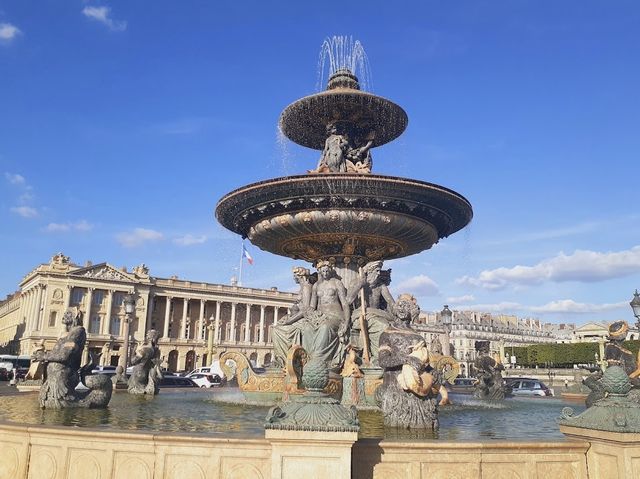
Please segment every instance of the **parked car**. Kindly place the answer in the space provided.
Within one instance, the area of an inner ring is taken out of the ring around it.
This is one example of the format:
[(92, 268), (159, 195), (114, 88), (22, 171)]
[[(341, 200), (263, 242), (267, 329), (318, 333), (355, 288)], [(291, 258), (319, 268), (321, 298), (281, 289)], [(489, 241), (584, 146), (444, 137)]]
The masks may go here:
[(189, 378), (176, 376), (164, 376), (159, 385), (160, 388), (176, 388), (195, 387), (199, 387), (194, 381)]
[(0, 368), (0, 380), (4, 381), (8, 381), (10, 378), (10, 372), (5, 368)]
[(506, 380), (507, 386), (511, 389), (513, 396), (541, 396), (539, 397), (553, 396), (553, 392), (540, 380), (532, 378), (507, 378)]
[(93, 374), (105, 374), (107, 375), (112, 376), (116, 374), (116, 366), (104, 365), (99, 365), (94, 368), (91, 372)]
[(476, 379), (471, 377), (468, 378), (460, 377), (454, 380), (454, 384), (450, 386), (448, 384), (446, 389), (450, 389), (451, 392), (460, 393), (473, 393), (475, 387)]
[(196, 383), (199, 387), (204, 388), (219, 387), (223, 385), (224, 381), (220, 376), (215, 374), (196, 373), (194, 374), (190, 374), (189, 378)]

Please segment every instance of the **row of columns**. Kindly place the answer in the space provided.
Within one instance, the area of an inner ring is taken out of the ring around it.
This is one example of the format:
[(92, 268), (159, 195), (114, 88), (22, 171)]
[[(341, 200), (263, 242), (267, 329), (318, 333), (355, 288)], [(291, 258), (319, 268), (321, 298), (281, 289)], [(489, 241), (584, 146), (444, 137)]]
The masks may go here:
[[(209, 317), (209, 321), (214, 324), (213, 331), (214, 344), (219, 344), (221, 341), (221, 306), (224, 301), (216, 300), (215, 314)], [(165, 296), (166, 302), (165, 307), (162, 337), (169, 338), (169, 327), (172, 317), (172, 305), (176, 298), (169, 296)], [(205, 315), (205, 307), (208, 300), (200, 299), (200, 307), (197, 325), (197, 333), (193, 338), (199, 340), (204, 340), (203, 331), (208, 330), (204, 327), (206, 322)], [(188, 333), (187, 327), (189, 324), (190, 319), (187, 314), (188, 308), (189, 298), (182, 298), (183, 302), (182, 315), (179, 334), (179, 339), (187, 339)], [(244, 338), (241, 339), (246, 343), (249, 343), (251, 339), (251, 310), (252, 304), (244, 303), (246, 312), (244, 320), (245, 324)], [(259, 334), (257, 341), (261, 343), (265, 343), (265, 325), (266, 317), (265, 313), (267, 305), (260, 305)], [(237, 322), (237, 302), (231, 302), (231, 326), (230, 337), (236, 338)], [(277, 323), (279, 316), (279, 312), (280, 306), (270, 306), (274, 308), (274, 313), (273, 326)], [(149, 313), (149, 319), (152, 313), (150, 300)]]
[(25, 308), (24, 315), (26, 322), (27, 331), (35, 330), (40, 328), (42, 311), (43, 292), (46, 286), (38, 284), (24, 293), (25, 297), (24, 302)]

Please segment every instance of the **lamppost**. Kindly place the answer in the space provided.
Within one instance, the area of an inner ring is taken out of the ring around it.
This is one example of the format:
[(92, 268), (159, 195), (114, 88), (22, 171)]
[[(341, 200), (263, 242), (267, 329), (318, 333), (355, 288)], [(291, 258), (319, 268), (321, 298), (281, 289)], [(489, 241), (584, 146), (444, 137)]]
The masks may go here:
[(214, 339), (214, 334), (216, 333), (214, 323), (213, 317), (211, 317), (208, 323), (207, 328), (208, 333), (207, 338), (207, 359), (208, 365), (213, 364), (213, 353), (214, 349), (213, 345)]
[(640, 332), (640, 295), (638, 291), (639, 290), (635, 290), (633, 299), (631, 300), (630, 305), (633, 311), (633, 313), (636, 319), (637, 319), (636, 326)]
[(124, 356), (121, 356), (122, 360), (121, 365), (124, 367), (126, 375), (126, 369), (128, 365), (129, 357), (129, 336), (130, 322), (132, 321), (135, 311), (136, 299), (134, 293), (128, 293), (123, 300), (125, 312), (124, 327), (124, 345), (123, 343)]
[(452, 319), (453, 315), (451, 311), (448, 307), (448, 305), (444, 305), (443, 309), (440, 313), (440, 318), (441, 322), (444, 327), (447, 341), (445, 347), (447, 349), (442, 352), (446, 355), (450, 355), (450, 339), (449, 335), (451, 331)]

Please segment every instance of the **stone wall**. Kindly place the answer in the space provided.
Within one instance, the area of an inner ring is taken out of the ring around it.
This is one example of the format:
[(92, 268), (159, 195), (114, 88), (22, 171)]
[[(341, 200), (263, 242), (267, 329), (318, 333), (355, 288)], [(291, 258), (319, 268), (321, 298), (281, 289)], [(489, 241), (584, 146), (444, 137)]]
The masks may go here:
[[(543, 479), (550, 478), (573, 479), (606, 479), (640, 477), (640, 435), (624, 435), (566, 428), (565, 434), (578, 440), (551, 442), (450, 442), (429, 441), (401, 442), (360, 439), (351, 448), (351, 442), (339, 437), (333, 445), (329, 434), (321, 439), (326, 451), (318, 447), (318, 438), (306, 438), (297, 433), (296, 438), (248, 439), (228, 439), (186, 434), (156, 434), (140, 432), (115, 432), (61, 427), (23, 426), (0, 422), (0, 479), (215, 479), (249, 479), (323, 477), (314, 473), (313, 467), (327, 467), (318, 457), (351, 457), (351, 477), (357, 479), (373, 478), (442, 479)], [(331, 479), (348, 479), (348, 466), (331, 473)], [(285, 466), (284, 457), (294, 458), (299, 466), (289, 471)]]
[(178, 479), (206, 479), (213, 478), (236, 479), (266, 479), (271, 477), (271, 444), (263, 439), (221, 439), (202, 436), (98, 431), (74, 428), (52, 427), (29, 427), (0, 424), (0, 479), (150, 479), (155, 478)]
[(590, 443), (581, 441), (551, 442), (534, 443), (530, 442), (444, 442), (430, 441), (418, 442), (399, 442), (368, 440), (360, 440), (354, 445), (352, 457), (353, 478), (360, 479), (370, 478), (379, 479), (387, 478), (402, 479), (540, 479), (552, 478), (573, 479), (586, 479), (587, 475), (586, 453)]

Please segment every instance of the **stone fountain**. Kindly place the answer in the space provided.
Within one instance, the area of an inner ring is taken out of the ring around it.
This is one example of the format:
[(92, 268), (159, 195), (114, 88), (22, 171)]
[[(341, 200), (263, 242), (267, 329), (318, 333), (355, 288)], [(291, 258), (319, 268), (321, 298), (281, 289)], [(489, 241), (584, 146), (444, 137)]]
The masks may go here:
[[(329, 281), (338, 280), (336, 310), (345, 320), (335, 322), (332, 353), (319, 359), (316, 350), (327, 350), (327, 344), (305, 346), (308, 359), (301, 378), (287, 379), (282, 371), (274, 370), (260, 377), (247, 368), (239, 379), (240, 385), (254, 384), (253, 392), (278, 389), (286, 396), (293, 382), (302, 385), (303, 397), (275, 409), (269, 417), (267, 428), (289, 428), (292, 416), (305, 417), (296, 425), (327, 430), (348, 430), (357, 424), (354, 414), (338, 407), (337, 399), (329, 397), (333, 391), (339, 397), (342, 389), (341, 378), (328, 369), (343, 361), (345, 349), (357, 347), (364, 352), (356, 362), (365, 367), (378, 366), (370, 352), (376, 353), (380, 334), (393, 319), (392, 308), (394, 302), (387, 290), (374, 279), (383, 274), (381, 261), (418, 254), (466, 226), (472, 219), (472, 206), (463, 196), (442, 186), (414, 179), (373, 174), (372, 149), (398, 138), (406, 128), (408, 119), (404, 110), (390, 100), (361, 90), (358, 77), (342, 65), (330, 74), (326, 90), (297, 100), (285, 108), (280, 117), (279, 125), (283, 134), (296, 144), (322, 151), (317, 166), (302, 175), (271, 179), (241, 187), (225, 195), (216, 206), (216, 217), (223, 226), (249, 240), (257, 247), (275, 254), (312, 263), (321, 276), (319, 283), (307, 286), (313, 294)], [(312, 304), (302, 304), (296, 317), (306, 317), (308, 325), (287, 329), (286, 333), (304, 346), (306, 335), (315, 335), (320, 322), (308, 319), (321, 309), (322, 304), (313, 299)], [(369, 397), (382, 382), (382, 368), (376, 368), (379, 372), (368, 385), (352, 385), (354, 393), (358, 388), (369, 391)], [(311, 404), (331, 404), (333, 413), (311, 414), (301, 412)], [(349, 319), (361, 315), (360, 330), (362, 339), (358, 345), (349, 344), (349, 329), (357, 340), (358, 321)], [(376, 332), (371, 320), (372, 307), (380, 319)], [(352, 376), (359, 377), (359, 370), (351, 360)], [(360, 299), (362, 314), (354, 303)], [(363, 278), (374, 275), (372, 282)], [(345, 300), (338, 293), (343, 288)]]

